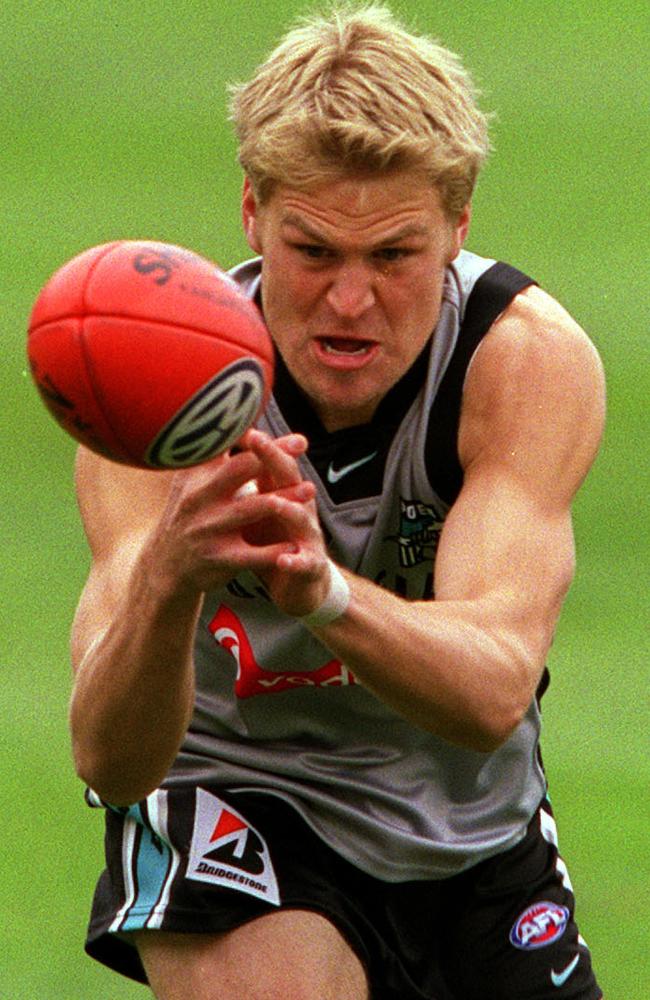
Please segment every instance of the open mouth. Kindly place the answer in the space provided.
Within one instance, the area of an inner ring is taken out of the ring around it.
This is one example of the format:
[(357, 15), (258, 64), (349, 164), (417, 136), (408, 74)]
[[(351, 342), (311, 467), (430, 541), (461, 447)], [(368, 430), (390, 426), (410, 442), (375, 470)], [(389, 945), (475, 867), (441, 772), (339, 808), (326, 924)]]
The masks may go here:
[(319, 346), (325, 354), (345, 358), (361, 358), (370, 354), (377, 345), (374, 341), (341, 337), (319, 337), (317, 340)]

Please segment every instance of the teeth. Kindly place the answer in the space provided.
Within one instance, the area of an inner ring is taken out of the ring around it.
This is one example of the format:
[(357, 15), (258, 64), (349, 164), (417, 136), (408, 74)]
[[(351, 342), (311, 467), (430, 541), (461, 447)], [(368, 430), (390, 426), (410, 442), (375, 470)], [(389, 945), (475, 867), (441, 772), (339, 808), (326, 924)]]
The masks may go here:
[(369, 350), (369, 345), (362, 343), (352, 349), (341, 349), (336, 347), (334, 343), (328, 340), (324, 340), (323, 343), (324, 348), (327, 353), (334, 354), (341, 356), (352, 356), (364, 354)]

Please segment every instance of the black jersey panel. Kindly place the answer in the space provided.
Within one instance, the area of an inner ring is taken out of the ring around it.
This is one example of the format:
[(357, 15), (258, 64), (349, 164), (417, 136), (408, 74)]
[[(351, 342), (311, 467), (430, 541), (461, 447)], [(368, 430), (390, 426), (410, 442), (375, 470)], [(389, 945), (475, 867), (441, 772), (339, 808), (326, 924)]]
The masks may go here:
[(336, 504), (378, 495), (382, 492), (385, 464), (395, 433), (425, 380), (430, 346), (428, 342), (408, 370), (382, 400), (370, 422), (328, 433), (325, 429), (307, 397), (293, 379), (277, 349), (274, 396), (287, 423), (293, 430), (304, 434), (309, 442), (307, 456), (320, 477), (331, 499)]
[(464, 379), (471, 359), (480, 342), (494, 322), (519, 292), (536, 282), (512, 266), (498, 261), (478, 279), (469, 297), (455, 349), (437, 393), (430, 413), (426, 444), (426, 464), (429, 480), (434, 490), (445, 502), (452, 504), (460, 491), (464, 479), (458, 455), (457, 441)]

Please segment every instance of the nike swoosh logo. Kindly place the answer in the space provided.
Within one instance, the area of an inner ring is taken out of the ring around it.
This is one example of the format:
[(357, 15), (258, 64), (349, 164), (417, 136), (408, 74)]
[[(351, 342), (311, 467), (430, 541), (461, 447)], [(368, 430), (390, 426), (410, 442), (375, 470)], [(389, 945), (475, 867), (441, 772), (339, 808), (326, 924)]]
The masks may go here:
[(376, 451), (356, 461), (344, 466), (337, 470), (334, 469), (331, 462), (327, 470), (327, 481), (331, 484), (335, 484), (348, 474), (358, 468), (370, 461), (379, 453)]
[(551, 979), (554, 986), (559, 988), (559, 987), (563, 986), (570, 977), (578, 965), (580, 959), (580, 955), (576, 955), (574, 959), (569, 964), (565, 969), (558, 973), (553, 970), (551, 972)]

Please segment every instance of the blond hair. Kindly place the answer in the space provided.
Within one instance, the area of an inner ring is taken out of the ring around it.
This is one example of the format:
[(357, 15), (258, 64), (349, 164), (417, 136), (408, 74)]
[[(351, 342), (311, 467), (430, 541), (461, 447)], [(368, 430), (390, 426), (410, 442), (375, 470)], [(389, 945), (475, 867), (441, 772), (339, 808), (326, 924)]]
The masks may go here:
[(305, 189), (346, 173), (367, 174), (404, 168), (421, 170), (440, 191), (447, 214), (456, 218), (471, 198), (477, 175), (489, 149), (486, 117), (477, 107), (474, 83), (457, 56), (431, 39), (408, 32), (385, 6), (373, 4), (360, 7), (334, 8), (330, 14), (308, 16), (286, 35), (248, 82), (231, 87), (231, 113), (239, 143), (239, 160), (260, 203), (266, 200), (277, 183)]

